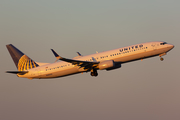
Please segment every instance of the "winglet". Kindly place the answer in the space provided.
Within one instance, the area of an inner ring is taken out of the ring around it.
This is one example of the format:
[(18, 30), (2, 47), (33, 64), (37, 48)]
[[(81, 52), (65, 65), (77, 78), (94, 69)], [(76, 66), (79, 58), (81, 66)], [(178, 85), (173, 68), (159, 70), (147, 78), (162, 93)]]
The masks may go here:
[(56, 57), (56, 61), (55, 62), (60, 59), (63, 58), (57, 54), (52, 48), (51, 50), (55, 56)]
[(83, 56), (78, 52), (76, 53), (80, 56)]

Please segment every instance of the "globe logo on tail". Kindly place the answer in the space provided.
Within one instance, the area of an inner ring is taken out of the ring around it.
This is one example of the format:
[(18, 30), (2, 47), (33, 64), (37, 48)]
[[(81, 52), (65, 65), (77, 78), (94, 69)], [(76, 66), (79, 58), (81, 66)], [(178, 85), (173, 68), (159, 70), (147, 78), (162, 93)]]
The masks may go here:
[(31, 59), (27, 56), (25, 55), (24, 55), (19, 59), (18, 66), (18, 70), (21, 71), (22, 71), (34, 68), (40, 66)]

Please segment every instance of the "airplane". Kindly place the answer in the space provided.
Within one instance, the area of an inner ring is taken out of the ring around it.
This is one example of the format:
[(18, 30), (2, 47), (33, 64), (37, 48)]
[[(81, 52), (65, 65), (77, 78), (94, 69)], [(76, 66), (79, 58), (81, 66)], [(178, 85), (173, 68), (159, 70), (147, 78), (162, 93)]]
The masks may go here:
[(6, 71), (7, 73), (11, 73), (15, 74), (19, 77), (31, 79), (40, 79), (53, 78), (64, 77), (70, 75), (86, 72), (90, 72), (91, 77), (92, 76), (98, 76), (98, 74), (97, 70), (107, 70), (107, 71), (116, 69), (121, 68), (121, 65), (128, 62), (132, 62), (137, 60), (141, 60), (152, 57), (157, 56), (159, 56), (161, 61), (165, 60), (161, 57), (165, 55), (175, 46), (166, 42), (154, 41), (156, 42), (150, 42), (133, 45), (121, 48), (111, 50), (107, 51), (84, 56), (77, 52), (78, 56), (74, 57), (76, 58), (70, 59), (66, 58), (59, 55), (52, 49), (51, 50), (55, 56), (57, 60), (53, 63), (44, 63), (36, 62), (30, 58), (14, 46), (11, 44), (6, 45), (7, 48), (18, 70), (16, 71)]

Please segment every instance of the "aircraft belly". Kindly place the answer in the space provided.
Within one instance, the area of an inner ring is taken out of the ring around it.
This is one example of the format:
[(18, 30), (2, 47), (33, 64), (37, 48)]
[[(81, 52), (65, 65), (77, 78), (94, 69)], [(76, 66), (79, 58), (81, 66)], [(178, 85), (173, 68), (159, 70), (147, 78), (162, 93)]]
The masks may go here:
[(40, 78), (54, 78), (59, 77), (66, 76), (77, 73), (79, 72), (77, 68), (70, 68), (72, 69), (68, 69), (60, 71), (56, 71), (51, 73), (45, 74), (40, 76)]

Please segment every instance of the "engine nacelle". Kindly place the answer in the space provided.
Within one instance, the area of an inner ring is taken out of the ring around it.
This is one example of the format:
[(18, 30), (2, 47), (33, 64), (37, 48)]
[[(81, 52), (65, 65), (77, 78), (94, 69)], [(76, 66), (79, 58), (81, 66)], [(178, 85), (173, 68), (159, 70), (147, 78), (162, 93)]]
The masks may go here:
[(108, 60), (106, 61), (100, 62), (99, 65), (99, 70), (101, 70), (111, 68), (115, 66), (114, 61), (112, 60)]

